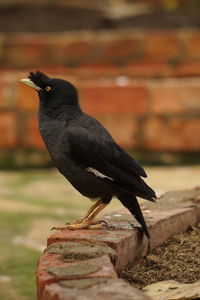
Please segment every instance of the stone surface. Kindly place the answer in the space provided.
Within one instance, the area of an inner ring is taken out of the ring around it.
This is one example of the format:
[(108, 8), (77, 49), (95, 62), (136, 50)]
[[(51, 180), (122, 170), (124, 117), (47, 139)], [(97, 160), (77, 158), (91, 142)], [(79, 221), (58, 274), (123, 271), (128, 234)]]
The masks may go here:
[(92, 287), (83, 289), (81, 288), (73, 289), (75, 288), (68, 288), (61, 286), (58, 284), (51, 284), (45, 288), (43, 297), (39, 300), (47, 300), (51, 299), (62, 300), (86, 300), (91, 299), (100, 300), (104, 299), (115, 300), (125, 300), (123, 299), (132, 300), (148, 300), (152, 299), (145, 295), (140, 291), (132, 287), (119, 279), (109, 279), (107, 282), (96, 284)]
[(166, 300), (189, 300), (196, 299), (196, 300), (200, 298), (200, 282), (189, 284), (180, 283), (173, 280), (168, 280), (170, 281), (163, 281), (146, 286), (143, 290), (144, 291), (146, 295), (150, 296), (152, 299), (157, 300), (161, 300), (159, 299)]

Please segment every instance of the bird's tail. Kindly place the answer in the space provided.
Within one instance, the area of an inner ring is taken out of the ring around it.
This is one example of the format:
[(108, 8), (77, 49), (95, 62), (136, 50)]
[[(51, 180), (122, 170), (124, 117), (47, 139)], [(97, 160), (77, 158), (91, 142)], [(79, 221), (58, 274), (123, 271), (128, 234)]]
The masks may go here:
[(144, 218), (140, 207), (136, 197), (133, 195), (128, 193), (124, 193), (117, 196), (120, 201), (131, 213), (135, 218), (141, 225), (144, 232), (148, 239), (150, 240), (150, 235)]

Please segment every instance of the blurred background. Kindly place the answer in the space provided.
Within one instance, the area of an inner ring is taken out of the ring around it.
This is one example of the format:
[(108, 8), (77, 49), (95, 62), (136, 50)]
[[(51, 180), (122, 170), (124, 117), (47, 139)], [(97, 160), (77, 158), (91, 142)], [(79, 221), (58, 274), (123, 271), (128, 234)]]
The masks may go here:
[[(62, 77), (72, 82), (78, 88), (83, 109), (104, 124), (118, 142), (145, 167), (149, 176), (147, 182), (156, 190), (158, 195), (170, 190), (190, 188), (199, 185), (200, 177), (200, 2), (196, 0), (145, 0), (141, 1), (127, 0), (34, 0), (1, 0), (0, 7), (0, 215), (0, 299), (9, 300), (35, 300), (35, 267), (41, 252), (44, 248), (51, 227), (63, 224), (68, 220), (82, 216), (91, 205), (90, 201), (75, 191), (53, 167), (38, 131), (37, 112), (38, 101), (36, 92), (18, 82), (30, 71), (41, 70), (51, 76)], [(115, 199), (106, 211), (122, 207)]]

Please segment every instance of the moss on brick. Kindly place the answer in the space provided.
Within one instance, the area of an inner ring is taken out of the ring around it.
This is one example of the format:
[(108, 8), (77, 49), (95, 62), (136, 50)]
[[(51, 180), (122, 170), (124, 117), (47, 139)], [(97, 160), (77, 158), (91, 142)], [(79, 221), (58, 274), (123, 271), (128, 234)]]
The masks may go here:
[(54, 243), (47, 247), (48, 248), (44, 251), (50, 254), (61, 254), (61, 259), (66, 262), (66, 261), (85, 260), (87, 259), (99, 257), (108, 254), (113, 262), (114, 262), (116, 257), (116, 252), (111, 248), (109, 246), (102, 242), (90, 241), (68, 241), (66, 242), (60, 242)]
[(85, 279), (74, 280), (70, 280), (60, 281), (59, 284), (64, 287), (70, 288), (74, 288), (83, 289), (91, 287), (91, 286), (103, 283), (105, 283), (109, 280), (106, 278), (83, 278)]
[(94, 273), (101, 269), (101, 267), (96, 264), (93, 264), (89, 262), (80, 262), (82, 263), (77, 263), (70, 265), (66, 267), (50, 267), (47, 271), (57, 277), (68, 277), (72, 278), (82, 276), (88, 275), (92, 273)]

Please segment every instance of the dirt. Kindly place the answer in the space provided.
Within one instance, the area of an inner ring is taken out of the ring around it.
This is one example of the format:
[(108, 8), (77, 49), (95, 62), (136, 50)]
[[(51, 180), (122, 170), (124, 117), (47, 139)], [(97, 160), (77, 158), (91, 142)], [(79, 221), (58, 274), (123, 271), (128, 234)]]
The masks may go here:
[(192, 283), (196, 282), (200, 280), (200, 234), (200, 224), (196, 227), (191, 229), (187, 232), (183, 234), (179, 234), (171, 238), (160, 246), (151, 252), (144, 260), (140, 262), (132, 268), (125, 271), (119, 273), (120, 277), (127, 281), (132, 285), (140, 289), (150, 284), (166, 280), (175, 280), (179, 282), (186, 283)]

